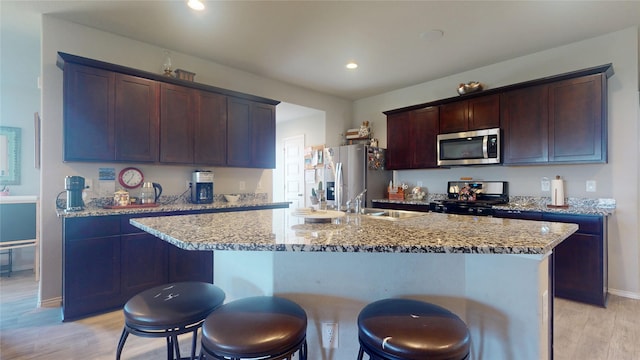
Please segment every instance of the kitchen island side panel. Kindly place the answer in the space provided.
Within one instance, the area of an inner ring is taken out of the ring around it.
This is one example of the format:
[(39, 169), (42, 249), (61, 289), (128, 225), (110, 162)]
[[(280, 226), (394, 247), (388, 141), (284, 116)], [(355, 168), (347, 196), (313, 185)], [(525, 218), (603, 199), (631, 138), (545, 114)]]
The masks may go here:
[[(228, 300), (249, 296), (264, 295), (283, 296), (299, 303), (308, 314), (307, 338), (309, 346), (309, 358), (326, 360), (354, 358), (358, 352), (357, 315), (366, 304), (383, 298), (396, 297), (412, 298), (430, 302), (446, 307), (462, 318), (470, 328), (473, 358), (498, 360), (519, 359), (548, 359), (548, 330), (543, 327), (540, 300), (540, 295), (548, 290), (548, 283), (539, 281), (548, 277), (547, 258), (541, 255), (434, 254), (392, 253), (348, 253), (215, 251), (215, 283), (225, 289)], [(322, 323), (338, 323), (338, 349), (326, 349), (322, 347), (321, 334)]]

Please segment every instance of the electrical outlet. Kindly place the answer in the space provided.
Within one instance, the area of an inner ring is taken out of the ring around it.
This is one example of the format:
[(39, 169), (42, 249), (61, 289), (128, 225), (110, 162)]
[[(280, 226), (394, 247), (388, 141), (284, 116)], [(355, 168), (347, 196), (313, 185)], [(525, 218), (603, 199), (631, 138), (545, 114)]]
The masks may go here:
[(191, 188), (191, 182), (188, 180), (186, 180), (185, 185), (185, 190), (187, 190)]
[(262, 188), (261, 181), (258, 181), (257, 186), (257, 190), (261, 190)]
[(547, 178), (543, 178), (541, 182), (541, 191), (550, 191), (550, 180)]
[(594, 180), (587, 180), (586, 183), (586, 191), (589, 192), (595, 192), (596, 190), (596, 181)]
[(246, 182), (244, 181), (240, 181), (239, 184), (239, 190), (243, 191), (244, 189), (245, 191), (246, 186)]
[(423, 182), (421, 181), (417, 181), (417, 185), (418, 187), (422, 187), (423, 186)]
[(325, 348), (338, 348), (338, 323), (322, 323), (322, 346)]

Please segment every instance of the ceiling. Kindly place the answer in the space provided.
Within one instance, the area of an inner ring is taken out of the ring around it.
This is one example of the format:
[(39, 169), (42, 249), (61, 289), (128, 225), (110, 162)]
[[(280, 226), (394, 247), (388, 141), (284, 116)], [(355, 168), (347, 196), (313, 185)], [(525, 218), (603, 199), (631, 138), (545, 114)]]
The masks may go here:
[[(378, 1), (205, 1), (206, 10), (198, 13), (186, 7), (186, 0), (142, 1), (60, 1), (23, 1), (19, 4), (29, 11), (49, 14), (68, 21), (85, 25), (205, 59), (262, 76), (346, 99), (355, 100), (424, 82), (640, 24), (640, 1)], [(345, 63), (354, 60), (361, 66), (356, 70), (346, 70)], [(442, 30), (442, 37), (432, 30)]]

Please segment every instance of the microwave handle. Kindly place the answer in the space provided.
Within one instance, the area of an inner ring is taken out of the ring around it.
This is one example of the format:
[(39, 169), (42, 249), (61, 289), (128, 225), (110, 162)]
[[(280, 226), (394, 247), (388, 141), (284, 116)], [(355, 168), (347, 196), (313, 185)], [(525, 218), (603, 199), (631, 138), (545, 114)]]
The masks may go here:
[(488, 159), (489, 156), (488, 151), (488, 144), (489, 136), (485, 135), (484, 137), (483, 135), (483, 142), (482, 146), (483, 152), (483, 157), (484, 159)]

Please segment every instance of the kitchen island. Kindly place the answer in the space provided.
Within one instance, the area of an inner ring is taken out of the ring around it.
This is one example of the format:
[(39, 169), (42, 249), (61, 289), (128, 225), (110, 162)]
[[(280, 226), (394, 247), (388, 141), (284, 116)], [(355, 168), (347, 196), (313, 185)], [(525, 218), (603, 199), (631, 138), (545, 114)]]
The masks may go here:
[[(226, 213), (131, 219), (131, 224), (180, 248), (190, 250), (214, 250), (214, 282), (226, 292), (228, 300), (249, 296), (275, 294), (289, 298), (301, 304), (309, 316), (308, 338), (310, 359), (346, 359), (355, 357), (358, 347), (356, 321), (357, 313), (368, 303), (385, 297), (406, 297), (429, 301), (448, 308), (460, 316), (469, 326), (472, 338), (472, 359), (546, 359), (552, 357), (552, 284), (550, 280), (553, 248), (578, 229), (577, 225), (570, 224), (431, 213), (423, 213), (419, 216), (394, 220), (351, 214), (323, 224), (298, 224), (287, 209)], [(330, 349), (321, 347), (321, 323), (339, 323), (338, 348)]]

